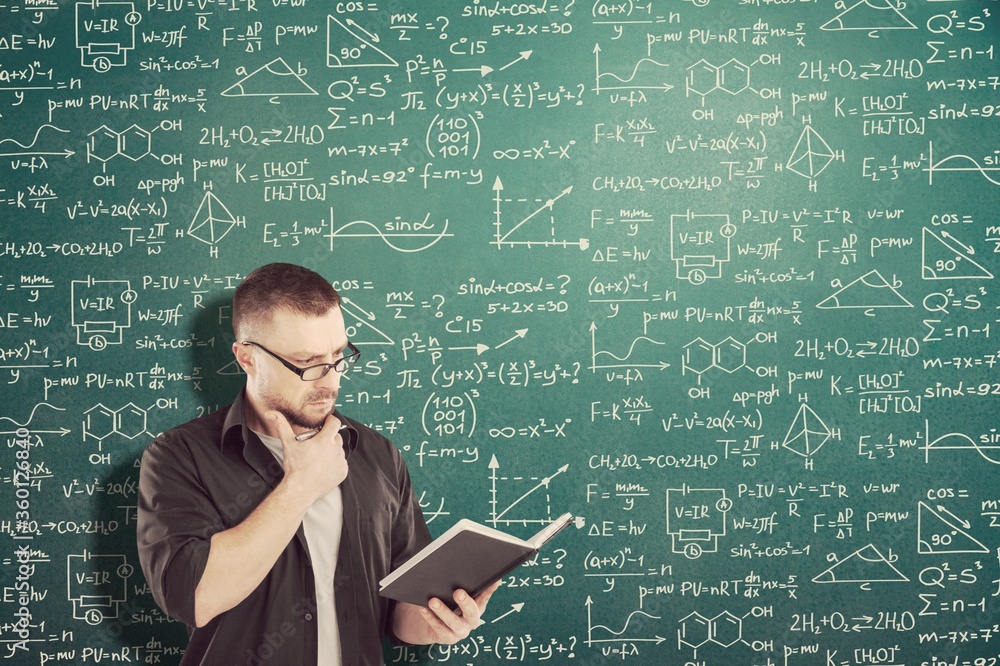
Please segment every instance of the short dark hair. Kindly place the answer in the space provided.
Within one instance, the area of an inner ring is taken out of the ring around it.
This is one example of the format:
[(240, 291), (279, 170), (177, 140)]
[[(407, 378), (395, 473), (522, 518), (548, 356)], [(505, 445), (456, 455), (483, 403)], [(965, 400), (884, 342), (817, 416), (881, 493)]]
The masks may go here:
[(235, 290), (232, 308), (232, 321), (237, 340), (242, 340), (241, 333), (249, 329), (269, 325), (274, 310), (283, 309), (303, 315), (322, 316), (328, 313), (331, 309), (340, 305), (340, 297), (329, 281), (310, 269), (288, 263), (272, 263), (260, 267), (249, 273)]

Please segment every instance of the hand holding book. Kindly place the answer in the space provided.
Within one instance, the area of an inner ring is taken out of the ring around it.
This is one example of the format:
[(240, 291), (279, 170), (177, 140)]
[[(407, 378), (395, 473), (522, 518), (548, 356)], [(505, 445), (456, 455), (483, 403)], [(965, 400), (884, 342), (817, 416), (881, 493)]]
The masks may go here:
[(466, 519), (460, 521), (380, 582), (380, 595), (424, 607), (430, 598), (437, 598), (454, 609), (453, 591), (463, 589), (474, 597), (531, 557), (556, 534), (573, 521), (572, 514), (566, 513), (553, 521), (528, 540), (523, 540)]

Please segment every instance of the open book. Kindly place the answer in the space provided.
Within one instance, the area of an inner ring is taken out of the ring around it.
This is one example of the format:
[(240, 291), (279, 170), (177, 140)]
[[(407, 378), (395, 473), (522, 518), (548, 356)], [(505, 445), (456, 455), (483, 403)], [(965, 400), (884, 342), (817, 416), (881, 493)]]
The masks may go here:
[(573, 515), (566, 513), (550, 523), (528, 540), (523, 540), (467, 519), (461, 520), (405, 563), (380, 581), (380, 596), (423, 606), (434, 596), (454, 610), (453, 592), (461, 588), (474, 597), (493, 583), (537, 553), (541, 547), (566, 526), (573, 522)]

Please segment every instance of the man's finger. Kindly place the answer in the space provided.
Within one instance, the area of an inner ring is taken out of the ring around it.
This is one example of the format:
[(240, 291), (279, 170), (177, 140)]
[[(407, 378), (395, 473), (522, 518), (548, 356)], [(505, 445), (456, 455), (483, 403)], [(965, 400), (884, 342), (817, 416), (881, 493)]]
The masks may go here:
[(421, 615), (426, 622), (432, 633), (436, 638), (438, 642), (442, 642), (446, 640), (451, 632), (449, 628), (441, 620), (436, 614), (426, 607), (422, 607), (420, 610)]
[(331, 412), (326, 418), (321, 430), (325, 431), (329, 429), (334, 432), (337, 432), (341, 429), (342, 425), (341, 421), (335, 416)]
[(277, 411), (273, 410), (269, 410), (265, 412), (265, 418), (275, 425), (279, 432), (279, 438), (283, 441), (287, 439), (293, 438), (291, 427), (284, 415)]
[(499, 588), (502, 583), (502, 580), (498, 580), (488, 588), (479, 594), (476, 598), (476, 602), (480, 609), (480, 611), (484, 610), (494, 592)]
[(430, 600), (429, 606), (431, 610), (437, 617), (450, 631), (463, 638), (468, 634), (469, 630), (463, 618), (451, 610), (442, 602), (436, 598)]
[(482, 611), (482, 607), (478, 604), (478, 600), (482, 595), (475, 600), (463, 590), (456, 590), (454, 593), (454, 598), (459, 607), (461, 616), (476, 626), (478, 619)]

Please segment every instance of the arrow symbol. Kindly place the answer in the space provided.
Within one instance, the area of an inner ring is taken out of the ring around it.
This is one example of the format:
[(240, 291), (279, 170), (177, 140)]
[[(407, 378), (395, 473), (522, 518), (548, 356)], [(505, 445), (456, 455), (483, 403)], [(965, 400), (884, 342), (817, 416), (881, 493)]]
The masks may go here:
[(366, 34), (370, 40), (375, 43), (380, 43), (380, 38), (377, 33), (373, 33), (367, 30), (353, 20), (349, 18), (346, 21), (347, 24)]
[(515, 335), (508, 339), (496, 345), (493, 349), (498, 349), (518, 338), (524, 338), (529, 329), (526, 328), (515, 331)]
[(585, 604), (587, 611), (587, 640), (586, 642), (588, 646), (592, 645), (592, 609), (593, 601), (590, 595), (588, 595)]
[(975, 249), (963, 243), (947, 231), (942, 231), (941, 235), (949, 239), (963, 248), (969, 255), (975, 254)]
[(527, 60), (531, 55), (533, 51), (530, 50), (520, 52), (520, 53), (518, 58), (503, 66), (499, 68), (499, 71), (503, 71), (514, 64), (522, 60)]
[(939, 511), (946, 514), (950, 516), (957, 522), (965, 529), (971, 529), (971, 524), (967, 521), (959, 517), (941, 505), (938, 505), (937, 507)]
[(522, 602), (520, 603), (512, 604), (512, 609), (492, 620), (491, 623), (495, 623), (504, 618), (516, 612), (520, 612), (523, 608), (525, 604)]
[(342, 302), (349, 305), (358, 310), (370, 321), (374, 321), (376, 318), (374, 314), (362, 308), (348, 298), (346, 297), (342, 297)]
[(481, 343), (474, 346), (452, 347), (448, 347), (449, 351), (472, 350), (476, 350), (478, 356), (487, 351), (491, 348), (487, 345)]
[(452, 72), (480, 72), (482, 77), (484, 77), (493, 71), (494, 71), (492, 67), (485, 65), (478, 67), (453, 69)]
[[(31, 429), (30, 432), (32, 434), (56, 434), (62, 436), (68, 434), (72, 431), (64, 427), (57, 430), (37, 430)], [(0, 435), (16, 435), (16, 431), (0, 431)]]
[(48, 152), (42, 151), (29, 151), (6, 153), (0, 153), (0, 157), (27, 156), (61, 156), (67, 158), (75, 154), (75, 152), (68, 149), (61, 151)]

